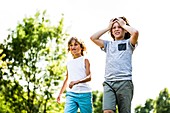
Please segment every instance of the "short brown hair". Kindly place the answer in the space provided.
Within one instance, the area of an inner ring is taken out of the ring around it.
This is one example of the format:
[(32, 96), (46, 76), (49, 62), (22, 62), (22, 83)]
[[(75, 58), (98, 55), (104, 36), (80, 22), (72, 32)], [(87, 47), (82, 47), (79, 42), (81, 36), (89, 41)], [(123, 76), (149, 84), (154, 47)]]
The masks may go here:
[[(130, 34), (128, 31), (127, 33), (125, 33), (124, 39), (129, 39), (131, 35)], [(117, 17), (123, 19), (126, 23), (126, 25), (130, 26), (130, 24), (129, 24), (127, 19), (123, 16), (124, 17)], [(115, 38), (113, 34), (112, 33), (112, 27), (110, 30), (111, 36), (115, 41)], [(117, 18), (115, 18), (111, 21), (113, 21), (117, 20)], [(112, 26), (113, 28), (113, 25)]]
[(78, 44), (79, 42), (81, 49), (82, 47), (81, 55), (84, 56), (84, 52), (86, 51), (86, 47), (83, 41), (79, 39), (76, 37), (71, 37), (69, 41), (68, 42), (68, 51), (70, 51), (70, 48), (69, 47), (72, 41), (73, 40), (75, 40)]

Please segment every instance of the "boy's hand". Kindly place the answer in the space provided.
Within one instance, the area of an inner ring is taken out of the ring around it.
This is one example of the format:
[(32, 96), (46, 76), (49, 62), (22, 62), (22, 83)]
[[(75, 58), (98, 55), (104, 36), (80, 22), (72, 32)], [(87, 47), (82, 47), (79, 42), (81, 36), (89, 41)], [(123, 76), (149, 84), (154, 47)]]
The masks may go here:
[(126, 23), (123, 19), (119, 18), (117, 18), (117, 21), (120, 25), (122, 28), (125, 24), (126, 26)]
[(110, 30), (111, 29), (114, 22), (115, 22), (114, 19), (116, 18), (114, 18), (110, 20), (108, 28)]
[(60, 100), (61, 96), (60, 94), (57, 98), (57, 103), (60, 103)]
[(70, 90), (76, 83), (77, 85), (77, 82), (75, 81), (71, 81), (69, 85)]

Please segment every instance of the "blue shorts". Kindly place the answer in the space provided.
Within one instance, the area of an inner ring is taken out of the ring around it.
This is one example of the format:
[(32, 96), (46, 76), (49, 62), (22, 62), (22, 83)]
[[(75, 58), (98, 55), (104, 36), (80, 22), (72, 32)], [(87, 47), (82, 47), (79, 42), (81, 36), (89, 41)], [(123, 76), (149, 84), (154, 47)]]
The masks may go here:
[(92, 94), (91, 92), (87, 93), (81, 93), (67, 92), (66, 95), (66, 101), (64, 113), (77, 113), (79, 107), (80, 112), (83, 113), (92, 113)]

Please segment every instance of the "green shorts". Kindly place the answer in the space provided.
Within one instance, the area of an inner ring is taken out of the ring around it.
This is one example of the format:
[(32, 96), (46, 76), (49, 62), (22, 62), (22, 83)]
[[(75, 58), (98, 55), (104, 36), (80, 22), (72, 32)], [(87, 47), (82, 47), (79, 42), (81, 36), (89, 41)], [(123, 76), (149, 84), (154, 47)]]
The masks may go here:
[[(118, 105), (118, 107), (119, 113), (131, 113), (131, 103), (133, 96), (133, 89), (134, 91), (133, 82), (131, 80), (127, 80), (125, 81), (112, 81), (106, 82), (110, 85), (107, 85), (104, 81), (103, 86), (104, 90), (103, 99), (103, 110), (111, 110), (116, 111), (116, 105)], [(115, 92), (112, 91), (114, 90)]]

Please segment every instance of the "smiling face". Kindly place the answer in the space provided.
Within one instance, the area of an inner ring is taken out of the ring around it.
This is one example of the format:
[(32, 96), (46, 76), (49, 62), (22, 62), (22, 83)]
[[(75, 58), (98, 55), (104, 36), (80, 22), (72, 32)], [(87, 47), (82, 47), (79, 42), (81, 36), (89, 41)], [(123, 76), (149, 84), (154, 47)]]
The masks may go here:
[(70, 47), (68, 48), (74, 58), (76, 58), (82, 56), (81, 51), (82, 53), (82, 47), (81, 49), (80, 43), (79, 43), (75, 40), (73, 40), (75, 39), (71, 40), (68, 46)]
[(111, 34), (112, 32), (112, 34), (115, 38), (115, 40), (120, 40), (124, 39), (124, 36), (126, 32), (118, 23), (119, 22), (115, 22), (112, 26)]
[(119, 18), (123, 19), (126, 23), (126, 25), (130, 26), (127, 19), (124, 17), (120, 17), (116, 18), (110, 20), (114, 22), (111, 29), (110, 28), (111, 37), (115, 40), (129, 39), (131, 35), (130, 34), (130, 33), (125, 30), (124, 29), (120, 27), (120, 25), (116, 22), (118, 19)]

